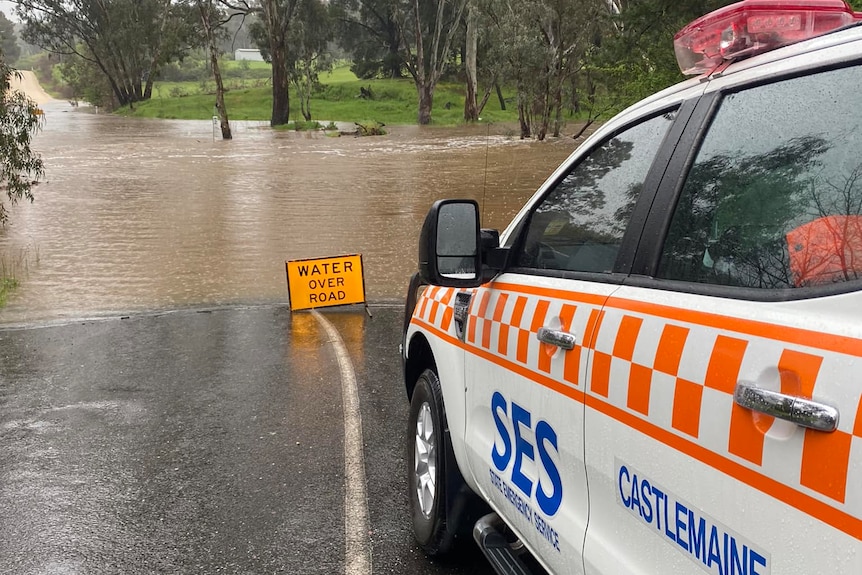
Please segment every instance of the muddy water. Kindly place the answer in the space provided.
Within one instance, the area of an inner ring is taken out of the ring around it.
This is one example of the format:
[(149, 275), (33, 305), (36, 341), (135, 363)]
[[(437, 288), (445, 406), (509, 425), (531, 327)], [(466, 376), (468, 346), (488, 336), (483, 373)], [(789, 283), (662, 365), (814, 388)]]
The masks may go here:
[(284, 260), (362, 252), (365, 261), (367, 292), (369, 300), (403, 299), (408, 278), (416, 266), (417, 237), (424, 215), (434, 199), (451, 196), (484, 199), (484, 226), (502, 228), (556, 165), (576, 147), (571, 139), (542, 143), (518, 141), (502, 127), (445, 129), (396, 128), (384, 137), (354, 138), (270, 131), (265, 123), (234, 123), (234, 141), (214, 140), (211, 122), (191, 121), (133, 120), (72, 110), (65, 102), (46, 106), (46, 124), (35, 143), (47, 166), (46, 180), (35, 189), (36, 203), (15, 206), (5, 230), (0, 230), (0, 257), (5, 266), (16, 265), (21, 285), (0, 314), (0, 323), (17, 323), (202, 305), (269, 303), (287, 300)]

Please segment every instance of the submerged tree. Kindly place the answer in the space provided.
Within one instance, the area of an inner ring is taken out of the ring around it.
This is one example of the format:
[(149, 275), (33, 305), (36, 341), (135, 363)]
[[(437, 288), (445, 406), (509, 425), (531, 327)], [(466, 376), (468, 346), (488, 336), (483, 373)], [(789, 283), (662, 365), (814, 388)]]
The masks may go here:
[(198, 9), (200, 14), (201, 22), (210, 59), (212, 71), (216, 86), (216, 108), (223, 140), (233, 139), (224, 97), (225, 91), (219, 65), (219, 54), (217, 44), (217, 31), (222, 23), (219, 12), (211, 0), (198, 0)]
[[(30, 148), (32, 136), (40, 129), (42, 116), (35, 103), (22, 93), (10, 89), (11, 80), (16, 71), (11, 69), (0, 54), (0, 121), (0, 184), (10, 202), (14, 204), (23, 198), (33, 202), (32, 189), (43, 175), (43, 163), (39, 155)], [(8, 217), (7, 207), (0, 201), (0, 223), (5, 223)]]

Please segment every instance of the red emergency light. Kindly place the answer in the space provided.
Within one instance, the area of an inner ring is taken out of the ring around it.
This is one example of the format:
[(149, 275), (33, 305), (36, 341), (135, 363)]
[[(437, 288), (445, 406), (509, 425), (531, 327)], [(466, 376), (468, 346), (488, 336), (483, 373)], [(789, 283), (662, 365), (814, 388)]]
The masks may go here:
[(726, 60), (748, 56), (821, 35), (840, 28), (862, 21), (862, 13), (857, 13), (843, 0), (745, 0), (720, 9), (698, 19), (681, 30), (674, 38), (674, 48), (680, 68), (685, 75), (696, 75), (708, 72)]

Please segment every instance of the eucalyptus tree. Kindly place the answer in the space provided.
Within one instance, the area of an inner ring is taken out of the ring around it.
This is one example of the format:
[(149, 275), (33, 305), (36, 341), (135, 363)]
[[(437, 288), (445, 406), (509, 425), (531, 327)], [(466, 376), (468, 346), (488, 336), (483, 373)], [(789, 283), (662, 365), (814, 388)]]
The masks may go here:
[[(17, 71), (10, 69), (0, 53), (0, 187), (13, 205), (22, 199), (34, 200), (32, 189), (43, 175), (44, 169), (42, 159), (30, 146), (33, 135), (40, 129), (42, 115), (35, 103), (20, 92), (10, 90), (10, 80)], [(0, 223), (5, 224), (8, 218), (8, 212), (4, 203), (0, 200)]]
[(464, 115), (465, 121), (474, 122), (479, 119), (480, 110), (477, 95), (478, 86), (477, 55), (479, 44), (479, 15), (475, 0), (469, 0), (465, 20), (466, 27), (464, 57), (464, 68), (466, 80)]
[[(69, 99), (76, 102), (82, 100), (90, 103), (91, 105), (110, 109), (115, 97), (108, 79), (97, 66), (89, 59), (74, 57), (66, 57), (57, 65), (60, 75), (70, 90)], [(86, 46), (80, 46), (82, 51), (87, 51)]]
[(311, 99), (313, 91), (319, 87), (319, 72), (331, 69), (331, 59), (328, 52), (329, 43), (333, 37), (333, 31), (329, 10), (325, 4), (317, 0), (309, 0), (300, 3), (292, 26), (288, 36), (289, 55), (292, 62), (290, 69), (290, 77), (299, 98), (301, 112), (306, 121), (312, 120)]
[(290, 62), (288, 50), (288, 35), (297, 4), (300, 0), (259, 0), (259, 21), (265, 34), (265, 44), (260, 47), (267, 51), (272, 65), (272, 92), (273, 96), (272, 113), (270, 122), (271, 126), (284, 125), (289, 122), (290, 103), (289, 94), (290, 72)]
[(327, 68), (326, 46), (332, 35), (332, 28), (329, 22), (327, 3), (317, 0), (217, 0), (223, 5), (229, 8), (233, 13), (253, 17), (249, 30), (250, 37), (260, 49), (263, 57), (272, 64), (272, 112), (270, 122), (272, 126), (288, 124), (290, 115), (290, 98), (289, 89), (291, 81), (296, 86), (300, 97), (303, 116), (307, 119), (311, 119), (310, 104), (311, 91), (317, 86), (317, 71)]
[(594, 23), (597, 16), (597, 6), (595, 0), (542, 0), (533, 12), (543, 48), (543, 53), (545, 60), (543, 74), (539, 74), (540, 87), (536, 92), (534, 102), (534, 113), (538, 116), (539, 124), (536, 135), (539, 140), (544, 139), (553, 122), (552, 132), (554, 136), (559, 136), (561, 131), (564, 87), (571, 78), (580, 73), (583, 68), (585, 55), (594, 38)]
[(400, 40), (399, 46), (404, 64), (414, 82), (418, 97), (418, 124), (423, 125), (431, 123), (434, 92), (452, 57), (453, 41), (459, 31), (467, 0), (439, 0), (435, 3), (421, 2), (417, 0), (408, 0), (399, 4), (396, 16)]
[(292, 67), (288, 40), (299, 2), (314, 1), (319, 0), (219, 0), (220, 3), (235, 13), (243, 15), (251, 15), (255, 17), (250, 27), (250, 35), (261, 51), (265, 58), (272, 66), (272, 107), (270, 123), (271, 127), (289, 123), (290, 105), (289, 89)]
[(413, 80), (417, 91), (418, 105), (418, 124), (430, 124), (436, 86), (453, 60), (454, 41), (461, 32), (461, 25), (468, 0), (439, 0), (432, 2), (421, 0), (333, 0), (341, 32), (340, 43), (360, 61), (353, 69), (362, 77), (378, 76), (399, 77), (404, 69)]
[[(501, 51), (497, 48), (501, 39), (499, 34), (495, 34), (493, 17), (485, 12), (489, 4), (488, 0), (469, 0), (464, 19), (465, 32), (464, 36), (463, 67), (466, 84), (465, 95), (464, 118), (467, 122), (477, 121), (489, 99), (491, 94), (495, 89), (502, 110), (506, 110), (506, 103), (499, 82), (505, 77), (506, 63)], [(484, 85), (483, 95), (479, 98), (480, 84)]]
[(196, 0), (197, 8), (200, 16), (204, 38), (210, 58), (210, 63), (216, 87), (216, 108), (223, 140), (233, 139), (224, 96), (225, 91), (219, 65), (219, 55), (218, 42), (219, 30), (226, 20), (222, 20), (222, 14), (212, 0)]
[(489, 24), (486, 34), (490, 37), (490, 46), (487, 57), (496, 62), (502, 71), (503, 81), (516, 87), (519, 124), (521, 138), (532, 137), (532, 104), (537, 86), (537, 76), (544, 68), (543, 48), (536, 28), (525, 3), (502, 0), (485, 0), (481, 6)]
[(153, 82), (161, 66), (183, 53), (193, 29), (188, 7), (168, 0), (78, 0), (74, 2), (63, 0), (18, 0), (16, 12), (24, 26), (23, 38), (50, 52), (66, 56), (81, 58), (93, 64), (106, 76), (119, 106), (130, 105), (151, 96)]

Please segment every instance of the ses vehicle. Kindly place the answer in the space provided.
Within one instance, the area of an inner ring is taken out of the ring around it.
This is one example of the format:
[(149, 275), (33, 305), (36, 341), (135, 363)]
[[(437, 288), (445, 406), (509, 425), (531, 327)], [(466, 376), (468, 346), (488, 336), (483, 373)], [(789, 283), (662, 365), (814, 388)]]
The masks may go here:
[(480, 228), (478, 206), (474, 201), (444, 200), (434, 203), (420, 235), (419, 272), (410, 284), (403, 345), (405, 383), (410, 400), (408, 477), (414, 535), (427, 555), (446, 554), (461, 535), (471, 534), (499, 573), (782, 575), (786, 574), (862, 574), (862, 27), (862, 15), (837, 0), (746, 0), (703, 17), (678, 33), (674, 46), (683, 71), (697, 77), (648, 98), (602, 125), (542, 186), (502, 234)]

